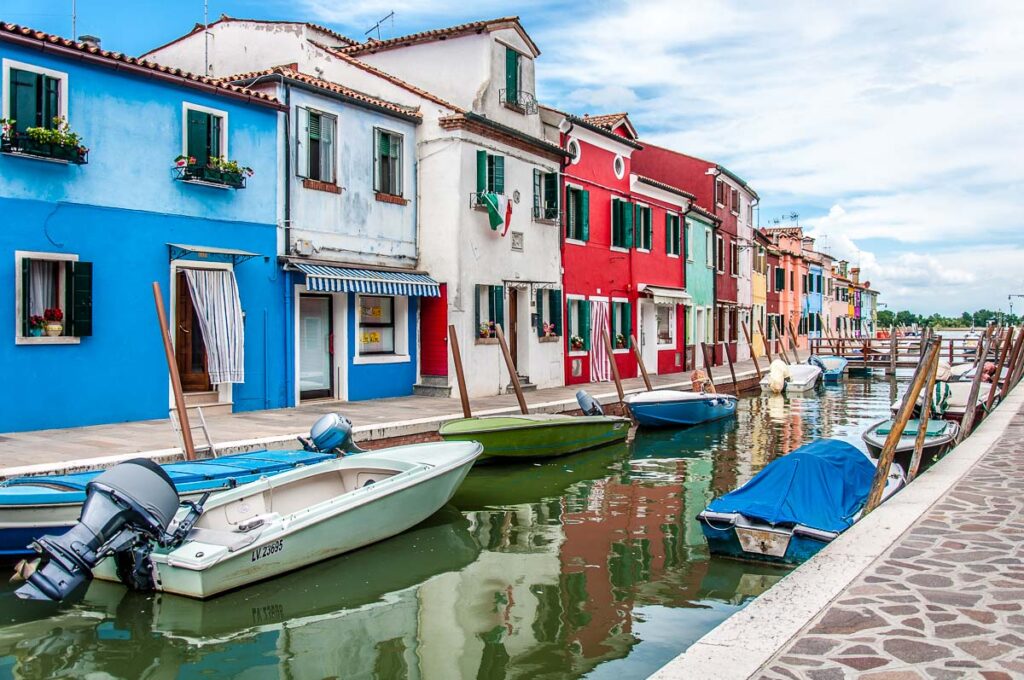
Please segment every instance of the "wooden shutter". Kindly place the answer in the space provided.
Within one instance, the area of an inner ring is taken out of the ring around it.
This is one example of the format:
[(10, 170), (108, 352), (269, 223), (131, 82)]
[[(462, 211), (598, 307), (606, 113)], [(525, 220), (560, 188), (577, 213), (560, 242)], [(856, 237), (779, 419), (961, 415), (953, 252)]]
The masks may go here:
[(21, 293), (22, 309), (21, 321), (22, 329), (21, 333), (24, 338), (29, 336), (28, 320), (31, 315), (30, 306), (30, 290), (31, 284), (30, 267), (31, 260), (28, 258), (23, 258), (21, 262), (21, 275), (22, 279), (21, 283), (22, 287)]
[(69, 335), (76, 337), (88, 337), (92, 335), (92, 306), (93, 266), (92, 262), (67, 262), (66, 280), (69, 302), (66, 307), (70, 317), (70, 330)]
[(482, 193), (487, 191), (487, 179), (488, 175), (487, 171), (488, 159), (488, 155), (486, 151), (481, 149), (476, 151), (476, 189), (477, 193)]
[(630, 338), (632, 331), (632, 307), (631, 303), (627, 302), (622, 305), (622, 311), (623, 317), (621, 323), (622, 333), (626, 340), (626, 346), (629, 347), (631, 343)]
[(40, 114), (42, 127), (51, 128), (55, 127), (54, 119), (61, 115), (60, 102), (60, 88), (61, 82), (59, 79), (48, 76), (42, 76), (43, 88), (43, 105)]
[(584, 341), (584, 346), (588, 351), (590, 348), (591, 325), (590, 304), (590, 300), (581, 300), (579, 306), (579, 311), (580, 317), (579, 322), (579, 326), (581, 330), (581, 335)]
[(504, 286), (491, 286), (491, 293), (493, 301), (494, 311), (494, 320), (497, 324), (501, 324), (504, 331), (505, 327), (504, 302)]
[(219, 157), (223, 156), (223, 152), (221, 143), (221, 139), (223, 126), (223, 120), (220, 116), (212, 115), (208, 115), (209, 125), (209, 132), (208, 143), (209, 155), (213, 157)]
[(536, 292), (536, 328), (538, 337), (544, 337), (544, 290), (538, 289)]
[(645, 248), (648, 250), (653, 250), (653, 210), (648, 206), (644, 211), (644, 218)]
[(209, 124), (210, 116), (203, 112), (192, 110), (187, 110), (187, 136), (186, 145), (187, 155), (195, 158), (196, 164), (201, 167), (208, 163), (210, 154), (207, 144), (209, 133)]
[(542, 189), (541, 176), (541, 171), (537, 168), (533, 168), (533, 215), (535, 219), (544, 217), (542, 210), (542, 198), (541, 193)]
[(672, 245), (672, 232), (671, 234), (672, 226), (671, 215), (667, 213), (665, 215), (665, 250), (667, 254), (673, 254)]
[(621, 201), (620, 206), (622, 213), (621, 219), (623, 240), (622, 247), (629, 248), (633, 247), (634, 221), (634, 206), (631, 202), (625, 201)]
[(589, 190), (581, 190), (581, 204), (580, 209), (581, 215), (580, 220), (582, 227), (581, 239), (584, 241), (589, 241)]
[(506, 102), (513, 104), (518, 104), (519, 78), (519, 53), (506, 46)]
[(479, 337), (479, 332), (481, 321), (481, 307), (480, 303), (481, 293), (481, 285), (477, 285), (473, 287), (474, 295), (474, 317), (475, 321), (474, 332), (474, 337)]
[(559, 175), (556, 171), (555, 173), (545, 173), (543, 179), (543, 196), (544, 218), (553, 219), (557, 217), (559, 206)]
[(493, 175), (492, 179), (493, 189), (492, 189), (495, 193), (502, 194), (505, 192), (504, 171), (504, 157), (496, 155), (491, 157), (493, 166), (492, 164)]
[(332, 116), (322, 115), (319, 117), (320, 123), (320, 179), (325, 182), (331, 183), (335, 183), (334, 160), (334, 142), (336, 126), (336, 118)]
[(562, 299), (562, 295), (561, 290), (554, 289), (548, 291), (549, 295), (549, 306), (551, 310), (551, 321), (555, 327), (555, 334), (562, 337), (562, 318), (563, 314)]
[(574, 238), (573, 231), (573, 224), (575, 217), (577, 207), (573, 199), (573, 188), (566, 186), (566, 201), (565, 234), (566, 238)]
[(41, 80), (37, 74), (22, 70), (11, 68), (10, 72), (10, 82), (9, 117), (15, 120), (15, 130), (23, 132), (30, 127), (38, 126), (41, 115), (38, 105)]
[(298, 106), (296, 120), (296, 175), (304, 178), (309, 176), (309, 110)]

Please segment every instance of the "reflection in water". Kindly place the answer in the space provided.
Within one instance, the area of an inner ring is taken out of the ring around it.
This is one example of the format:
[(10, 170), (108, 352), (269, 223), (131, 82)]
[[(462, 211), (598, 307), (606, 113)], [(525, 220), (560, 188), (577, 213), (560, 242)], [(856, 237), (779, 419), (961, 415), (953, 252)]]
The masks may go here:
[(484, 678), (645, 676), (783, 577), (786, 569), (709, 558), (695, 515), (713, 498), (743, 483), (774, 458), (820, 436), (836, 436), (856, 443), (867, 422), (885, 416), (895, 384), (876, 376), (794, 397), (758, 395), (741, 401), (736, 418), (685, 430), (638, 432), (632, 442), (566, 458), (534, 463), (481, 466), (473, 470), (451, 505), (424, 524), (387, 542), (204, 603), (168, 595), (139, 595), (109, 583), (94, 583), (79, 604), (57, 607), (16, 601), (8, 588), (0, 594), (0, 678), (122, 677), (127, 678), (243, 677), (276, 678)]

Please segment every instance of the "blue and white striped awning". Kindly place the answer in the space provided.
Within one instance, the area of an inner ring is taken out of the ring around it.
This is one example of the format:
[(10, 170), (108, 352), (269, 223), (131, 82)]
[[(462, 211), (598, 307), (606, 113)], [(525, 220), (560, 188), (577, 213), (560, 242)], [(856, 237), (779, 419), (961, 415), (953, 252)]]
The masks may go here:
[(322, 292), (351, 292), (369, 294), (429, 297), (440, 297), (440, 284), (425, 274), (338, 267), (300, 263), (293, 263), (295, 268), (305, 274), (307, 290)]

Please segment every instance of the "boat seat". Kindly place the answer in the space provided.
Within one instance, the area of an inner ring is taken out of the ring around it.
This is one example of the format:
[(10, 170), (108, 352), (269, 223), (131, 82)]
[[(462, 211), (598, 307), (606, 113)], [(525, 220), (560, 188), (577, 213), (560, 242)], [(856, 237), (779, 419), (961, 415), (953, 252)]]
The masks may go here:
[(236, 552), (245, 548), (255, 542), (262, 532), (260, 526), (249, 532), (226, 531), (196, 527), (188, 534), (188, 540), (206, 544), (225, 547), (230, 552)]

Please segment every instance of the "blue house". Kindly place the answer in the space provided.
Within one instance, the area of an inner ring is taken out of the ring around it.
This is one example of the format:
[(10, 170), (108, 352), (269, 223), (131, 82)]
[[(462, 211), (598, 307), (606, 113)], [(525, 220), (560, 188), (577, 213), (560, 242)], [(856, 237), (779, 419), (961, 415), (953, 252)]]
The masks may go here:
[(0, 390), (0, 432), (167, 417), (172, 402), (166, 363), (154, 305), (152, 282), (159, 283), (175, 346), (176, 360), (189, 401), (220, 411), (272, 408), (289, 403), (285, 372), (279, 368), (289, 343), (277, 250), (278, 125), (284, 109), (274, 98), (233, 86), (9, 24), (0, 24), (3, 135), (0, 144), (0, 278), (11, 285), (0, 296), (0, 362), (6, 375)]
[(822, 264), (814, 261), (811, 257), (818, 254), (810, 253), (808, 260), (808, 271), (805, 277), (803, 307), (801, 319), (801, 334), (806, 333), (809, 338), (822, 338), (823, 322), (823, 311), (824, 297), (823, 292), (824, 276)]

